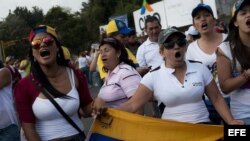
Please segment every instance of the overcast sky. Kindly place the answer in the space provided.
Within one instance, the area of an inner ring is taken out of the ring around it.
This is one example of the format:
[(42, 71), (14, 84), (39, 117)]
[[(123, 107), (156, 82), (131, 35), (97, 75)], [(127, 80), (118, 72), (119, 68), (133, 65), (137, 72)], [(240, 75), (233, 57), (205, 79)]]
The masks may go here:
[(63, 7), (70, 8), (72, 13), (76, 11), (79, 11), (81, 7), (81, 3), (83, 2), (87, 2), (89, 0), (0, 0), (0, 21), (8, 15), (10, 9), (13, 12), (17, 6), (22, 6), (22, 7), (26, 6), (30, 11), (34, 5), (35, 6), (36, 6), (42, 9), (43, 9), (44, 14), (48, 13), (47, 12), (51, 7), (59, 5), (59, 6)]

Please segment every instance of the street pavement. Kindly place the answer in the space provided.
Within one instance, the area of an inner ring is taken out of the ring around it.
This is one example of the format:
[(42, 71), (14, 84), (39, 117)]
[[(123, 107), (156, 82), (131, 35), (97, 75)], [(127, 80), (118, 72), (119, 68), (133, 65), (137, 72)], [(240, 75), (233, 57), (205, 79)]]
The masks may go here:
[[(92, 117), (88, 118), (85, 118), (83, 119), (84, 129), (85, 134), (87, 135), (91, 126), (93, 122), (93, 121)], [(91, 86), (93, 87), (89, 88), (91, 95), (93, 99), (96, 97), (98, 93), (100, 88), (99, 87)]]

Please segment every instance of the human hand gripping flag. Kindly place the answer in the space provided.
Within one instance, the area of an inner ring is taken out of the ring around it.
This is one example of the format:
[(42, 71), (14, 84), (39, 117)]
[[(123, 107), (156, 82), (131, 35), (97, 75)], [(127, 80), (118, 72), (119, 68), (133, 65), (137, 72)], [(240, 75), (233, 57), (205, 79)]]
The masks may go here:
[(219, 125), (196, 124), (180, 122), (159, 119), (135, 114), (122, 111), (115, 109), (109, 108), (105, 113), (95, 119), (87, 137), (87, 141), (214, 141), (223, 138), (223, 126)]

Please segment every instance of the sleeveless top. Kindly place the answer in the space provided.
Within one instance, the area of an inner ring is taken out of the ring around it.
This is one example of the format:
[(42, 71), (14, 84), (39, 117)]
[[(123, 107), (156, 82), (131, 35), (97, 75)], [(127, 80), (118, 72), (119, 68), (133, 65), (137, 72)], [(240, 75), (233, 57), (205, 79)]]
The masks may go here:
[[(11, 83), (0, 90), (0, 114), (1, 112), (0, 121), (0, 129), (2, 129), (12, 124), (14, 124), (18, 125), (18, 122), (14, 106), (15, 105), (14, 102), (12, 86), (12, 80)], [(0, 69), (0, 70), (1, 71), (4, 68)]]
[[(67, 121), (60, 113), (55, 107), (48, 99), (44, 99), (39, 97), (37, 97), (34, 102), (32, 106), (32, 109), (35, 115), (36, 119), (36, 129), (40, 137), (43, 141), (71, 136), (79, 133), (72, 125), (67, 122)], [(79, 127), (82, 131), (84, 129), (83, 124), (78, 115), (78, 111), (80, 104), (79, 98), (79, 94), (75, 86), (75, 83), (73, 70), (67, 68), (67, 70), (71, 85), (71, 90), (66, 94), (71, 98), (55, 98), (55, 100), (61, 107), (64, 111)]]
[[(244, 84), (241, 88), (233, 90), (235, 91), (230, 92), (230, 109), (234, 118), (237, 119), (249, 118), (250, 116), (250, 80)], [(223, 42), (219, 47), (223, 52), (228, 59), (230, 60), (231, 66), (234, 66), (234, 63), (232, 53), (230, 47), (229, 42)], [(232, 67), (232, 76), (235, 77), (241, 74), (241, 71), (242, 69), (237, 59), (236, 62), (235, 67)]]

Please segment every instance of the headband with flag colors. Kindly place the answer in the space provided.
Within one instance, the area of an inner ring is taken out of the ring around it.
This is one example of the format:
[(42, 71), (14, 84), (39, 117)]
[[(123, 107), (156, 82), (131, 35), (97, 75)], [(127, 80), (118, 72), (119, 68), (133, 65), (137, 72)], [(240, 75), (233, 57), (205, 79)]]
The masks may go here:
[(143, 3), (141, 9), (141, 15), (143, 15), (147, 9), (148, 12), (154, 11), (153, 10), (150, 4), (148, 4), (146, 0), (143, 0)]
[(56, 38), (57, 38), (57, 35), (55, 29), (49, 26), (43, 25), (39, 25), (33, 29), (32, 30), (29, 35), (29, 41), (31, 42), (36, 34), (41, 33), (48, 33), (52, 35)]

